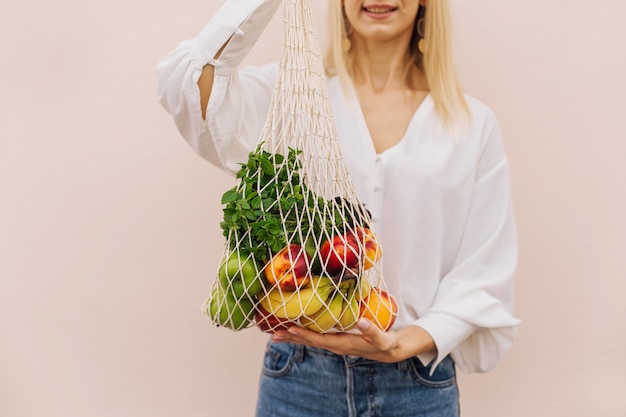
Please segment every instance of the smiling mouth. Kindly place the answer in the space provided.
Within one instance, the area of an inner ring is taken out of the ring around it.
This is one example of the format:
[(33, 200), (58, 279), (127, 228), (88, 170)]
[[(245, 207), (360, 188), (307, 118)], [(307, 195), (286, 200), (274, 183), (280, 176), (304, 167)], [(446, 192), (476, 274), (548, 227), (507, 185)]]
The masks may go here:
[(394, 7), (379, 7), (373, 6), (375, 7), (363, 7), (362, 10), (369, 13), (376, 14), (384, 14), (392, 12), (396, 10), (396, 8)]

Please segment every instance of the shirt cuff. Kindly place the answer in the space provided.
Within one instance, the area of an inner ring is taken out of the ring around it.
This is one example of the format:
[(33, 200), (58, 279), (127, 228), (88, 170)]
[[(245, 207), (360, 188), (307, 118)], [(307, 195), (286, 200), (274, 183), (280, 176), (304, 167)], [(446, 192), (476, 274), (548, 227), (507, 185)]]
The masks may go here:
[(432, 362), (431, 373), (432, 374), (440, 362), (475, 331), (477, 327), (467, 322), (443, 313), (430, 313), (410, 324), (420, 327), (429, 333), (433, 339), (436, 346), (436, 352), (429, 352), (416, 355), (425, 367)]
[[(272, 18), (282, 0), (229, 0), (223, 5), (197, 36), (193, 40), (192, 54), (196, 62), (201, 66), (210, 64), (216, 67), (216, 75), (229, 75), (235, 72), (241, 62), (245, 57)], [(228, 44), (222, 53), (219, 59), (214, 59), (218, 52), (227, 42)]]

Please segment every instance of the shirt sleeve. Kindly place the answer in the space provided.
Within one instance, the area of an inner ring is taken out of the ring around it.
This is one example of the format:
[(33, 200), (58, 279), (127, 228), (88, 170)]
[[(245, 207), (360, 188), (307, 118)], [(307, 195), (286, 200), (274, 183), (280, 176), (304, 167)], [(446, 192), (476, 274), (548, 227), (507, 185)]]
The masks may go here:
[(512, 344), (519, 322), (513, 315), (514, 281), (518, 248), (516, 228), (510, 194), (510, 183), (508, 162), (504, 155), (500, 132), (494, 116), (490, 114), (484, 124), (486, 140), (477, 167), (477, 173), (462, 240), (453, 267), (442, 279), (432, 307), (428, 313), (412, 323), (425, 329), (433, 338), (437, 347), (437, 354), (418, 355), (423, 364), (435, 360), (433, 368), (449, 354), (463, 372), (485, 372), (493, 369)]
[[(181, 135), (198, 154), (214, 165), (232, 173), (237, 171), (257, 142), (265, 121), (277, 73), (277, 67), (272, 65), (238, 71), (238, 67), (278, 8), (281, 0), (228, 0), (195, 38), (181, 42), (157, 64), (157, 97), (162, 106), (171, 114)], [(205, 65), (214, 65), (215, 75), (205, 120), (202, 116), (199, 89), (197, 83)], [(214, 58), (222, 46), (227, 43), (218, 60)]]

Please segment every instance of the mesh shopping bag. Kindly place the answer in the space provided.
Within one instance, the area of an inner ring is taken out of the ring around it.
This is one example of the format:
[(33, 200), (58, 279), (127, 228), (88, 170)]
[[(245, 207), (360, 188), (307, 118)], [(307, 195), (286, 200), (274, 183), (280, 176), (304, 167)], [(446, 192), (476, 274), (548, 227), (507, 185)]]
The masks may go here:
[(279, 72), (266, 123), (256, 147), (238, 173), (236, 185), (222, 196), (224, 218), (221, 224), (227, 242), (210, 295), (203, 305), (204, 312), (216, 325), (235, 330), (256, 326), (269, 333), (297, 325), (322, 333), (352, 330), (360, 317), (368, 318), (385, 331), (390, 328), (397, 314), (397, 304), (386, 288), (381, 271), (382, 251), (371, 225), (370, 215), (357, 196), (342, 158), (328, 97), (327, 85), (309, 0), (287, 0), (285, 6), (285, 35), (281, 53)]

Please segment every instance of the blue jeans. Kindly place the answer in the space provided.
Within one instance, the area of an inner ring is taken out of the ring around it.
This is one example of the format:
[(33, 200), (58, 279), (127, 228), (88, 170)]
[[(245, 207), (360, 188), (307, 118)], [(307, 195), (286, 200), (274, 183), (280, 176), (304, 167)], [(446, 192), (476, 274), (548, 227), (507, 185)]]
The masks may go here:
[(454, 361), (448, 356), (438, 366), (433, 375), (429, 375), (430, 369), (415, 358), (391, 364), (378, 362), (358, 357), (337, 355), (325, 350), (292, 344), (270, 342), (267, 346), (260, 383), (256, 417), (455, 417), (459, 417), (459, 404)]

